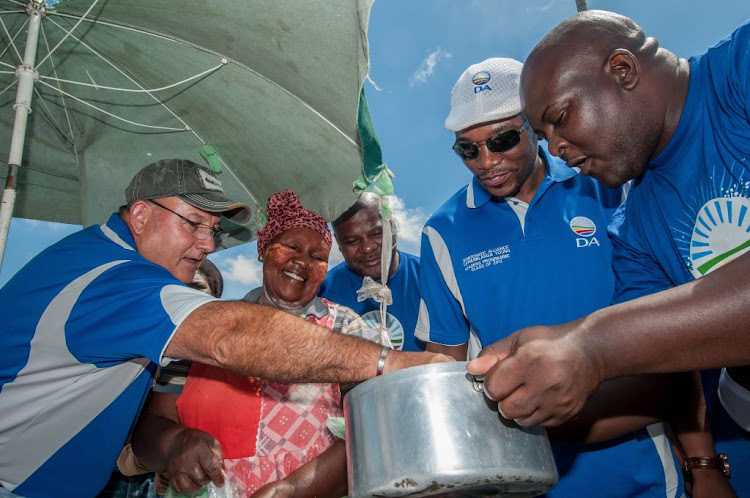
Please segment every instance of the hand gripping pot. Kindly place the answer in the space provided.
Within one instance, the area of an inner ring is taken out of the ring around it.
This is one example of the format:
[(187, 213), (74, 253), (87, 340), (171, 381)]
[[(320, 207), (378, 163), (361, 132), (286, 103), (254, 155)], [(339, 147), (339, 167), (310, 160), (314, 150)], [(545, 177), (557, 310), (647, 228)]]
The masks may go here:
[(374, 497), (429, 496), (479, 497), (490, 496), (529, 497), (543, 494), (556, 484), (558, 475), (545, 430), (540, 427), (523, 428), (499, 415), (496, 405), (484, 396), (481, 383), (465, 372), (466, 361), (425, 365), (406, 369), (372, 379), (356, 387), (345, 397), (346, 443), (349, 495), (354, 498)]

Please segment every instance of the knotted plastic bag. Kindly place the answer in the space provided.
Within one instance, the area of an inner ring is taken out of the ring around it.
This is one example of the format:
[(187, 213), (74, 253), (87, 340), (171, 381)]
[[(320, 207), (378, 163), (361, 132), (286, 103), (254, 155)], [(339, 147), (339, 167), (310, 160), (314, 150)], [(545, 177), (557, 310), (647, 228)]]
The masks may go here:
[(225, 475), (225, 484), (221, 487), (216, 486), (213, 482), (210, 482), (199, 491), (191, 495), (186, 495), (177, 493), (169, 486), (164, 496), (166, 498), (247, 498), (247, 490), (241, 489), (239, 485), (229, 482)]

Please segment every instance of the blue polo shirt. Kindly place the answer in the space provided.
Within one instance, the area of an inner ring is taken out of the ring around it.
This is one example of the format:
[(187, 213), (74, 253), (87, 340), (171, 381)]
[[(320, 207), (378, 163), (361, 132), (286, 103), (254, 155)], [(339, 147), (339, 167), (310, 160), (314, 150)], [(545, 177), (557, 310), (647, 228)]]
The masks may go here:
[[(622, 302), (681, 284), (702, 276), (750, 252), (750, 20), (704, 54), (689, 59), (690, 71), (688, 95), (675, 133), (663, 151), (649, 163), (642, 177), (636, 180), (627, 201), (613, 218), (609, 231), (614, 245), (614, 263), (616, 278), (616, 302)], [(703, 382), (709, 416), (717, 451), (726, 453), (733, 468), (750, 469), (750, 436), (730, 419), (717, 397), (718, 370), (703, 371)], [(739, 496), (750, 496), (750, 472), (732, 473), (731, 483)]]
[[(509, 335), (518, 329), (533, 325), (563, 323), (580, 317), (610, 304), (614, 282), (610, 265), (612, 249), (605, 228), (622, 199), (622, 190), (605, 188), (592, 178), (577, 174), (558, 159), (552, 159), (539, 147), (547, 169), (542, 183), (528, 205), (514, 198), (493, 199), (474, 177), (471, 184), (457, 192), (430, 217), (423, 230), (420, 280), (422, 303), (416, 333), (420, 339), (447, 345), (458, 345), (468, 342), (472, 333), (486, 346)], [(552, 445), (560, 477), (558, 485), (547, 494), (551, 497), (605, 496), (610, 497), (674, 497), (683, 494), (682, 481), (661, 423), (616, 441), (593, 445)]]
[(215, 299), (180, 283), (165, 269), (146, 260), (136, 252), (134, 241), (127, 227), (116, 213), (103, 225), (90, 227), (67, 237), (39, 254), (15, 275), (0, 291), (0, 314), (3, 318), (0, 333), (0, 376), (0, 484), (6, 489), (25, 497), (68, 497), (95, 496), (106, 484), (132, 425), (150, 388), (157, 363), (164, 362), (163, 353), (174, 331), (195, 308)]
[[(419, 351), (425, 349), (425, 343), (413, 337), (417, 319), (420, 301), (419, 280), (420, 265), (418, 257), (398, 250), (399, 266), (394, 274), (387, 282), (393, 297), (393, 304), (387, 307), (387, 325), (389, 336), (395, 348), (407, 351)], [(362, 286), (363, 278), (351, 271), (344, 261), (330, 270), (319, 290), (319, 295), (333, 302), (349, 307), (359, 314), (371, 328), (376, 329), (380, 322), (380, 304), (370, 297), (362, 302), (357, 302), (357, 292)]]

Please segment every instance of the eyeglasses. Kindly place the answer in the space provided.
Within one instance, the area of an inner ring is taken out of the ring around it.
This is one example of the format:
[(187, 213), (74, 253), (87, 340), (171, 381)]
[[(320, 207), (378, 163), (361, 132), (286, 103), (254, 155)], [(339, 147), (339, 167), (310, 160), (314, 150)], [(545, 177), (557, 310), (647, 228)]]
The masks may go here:
[(521, 135), (525, 129), (529, 128), (529, 121), (524, 118), (524, 122), (520, 129), (506, 131), (493, 136), (482, 142), (455, 142), (452, 148), (457, 155), (463, 160), (473, 160), (477, 158), (479, 154), (479, 146), (483, 143), (486, 145), (487, 149), (496, 154), (503, 153), (513, 148), (520, 143)]
[(215, 229), (207, 225), (195, 222), (187, 218), (159, 203), (153, 200), (148, 200), (153, 204), (174, 214), (180, 218), (192, 228), (189, 230), (194, 239), (199, 240), (204, 240), (212, 236), (216, 244), (220, 244), (226, 240), (229, 234), (229, 233), (220, 229)]

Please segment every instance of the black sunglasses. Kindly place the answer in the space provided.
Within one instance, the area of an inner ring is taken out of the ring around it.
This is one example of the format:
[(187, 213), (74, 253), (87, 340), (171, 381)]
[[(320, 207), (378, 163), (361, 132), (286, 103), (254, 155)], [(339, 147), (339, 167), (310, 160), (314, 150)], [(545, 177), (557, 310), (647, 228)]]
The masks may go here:
[(482, 142), (455, 142), (452, 148), (457, 155), (463, 160), (472, 160), (477, 158), (479, 154), (479, 146), (483, 143), (486, 145), (487, 149), (496, 154), (503, 153), (513, 148), (520, 143), (521, 138), (521, 134), (525, 129), (529, 128), (529, 121), (524, 118), (524, 122), (520, 129), (506, 131), (493, 136)]

